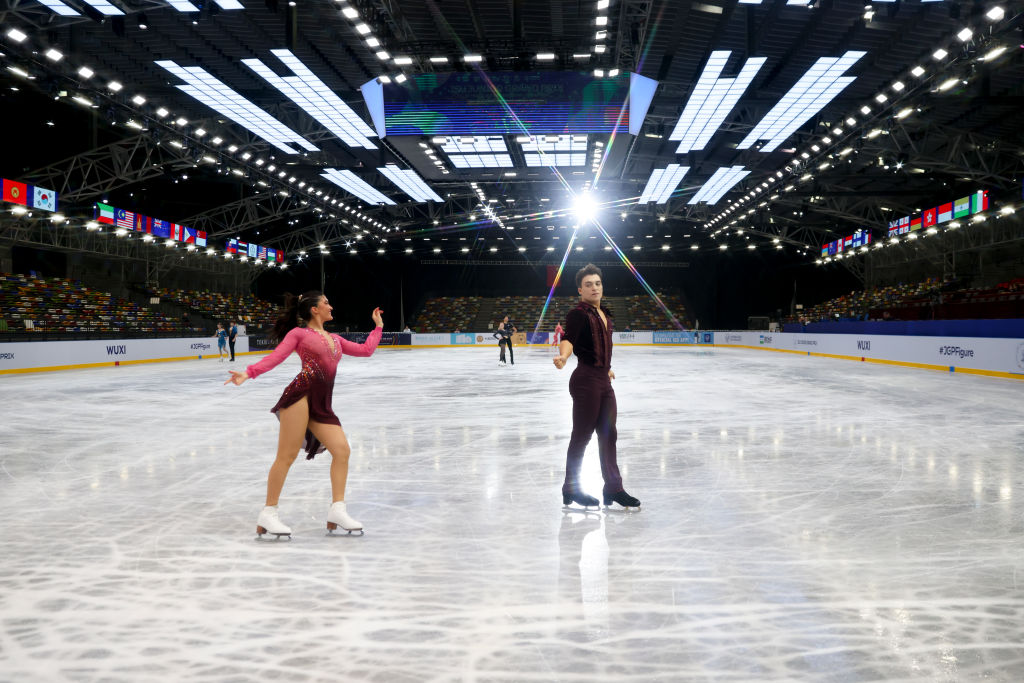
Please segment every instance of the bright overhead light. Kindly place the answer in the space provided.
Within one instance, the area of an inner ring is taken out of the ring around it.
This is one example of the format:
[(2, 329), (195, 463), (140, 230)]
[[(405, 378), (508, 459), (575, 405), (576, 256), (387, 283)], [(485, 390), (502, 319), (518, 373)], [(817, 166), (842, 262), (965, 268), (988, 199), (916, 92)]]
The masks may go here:
[(182, 126), (187, 125), (188, 121), (184, 118), (183, 117), (179, 117), (175, 122), (178, 126)]
[(406, 56), (399, 56), (394, 58), (394, 63), (401, 66), (410, 65), (413, 63), (413, 58)]
[(883, 103), (887, 101), (888, 97), (884, 94), (880, 93), (881, 94), (876, 95), (875, 100), (880, 103)]
[(64, 55), (60, 51), (53, 48), (46, 51), (45, 56), (52, 61), (57, 62), (63, 59)]
[(22, 42), (27, 38), (27, 34), (15, 28), (11, 28), (6, 34), (7, 37), (13, 41), (18, 43)]
[(55, 13), (61, 16), (81, 16), (79, 12), (69, 6), (60, 0), (40, 0), (40, 3), (47, 7)]
[(375, 53), (375, 56), (382, 61), (386, 61), (390, 59), (390, 54), (384, 50), (380, 50)]
[(904, 118), (910, 115), (914, 111), (912, 107), (908, 107), (903, 109), (895, 115), (895, 118), (900, 119)]
[(347, 18), (351, 19), (355, 19), (359, 18), (359, 14), (357, 10), (350, 6), (346, 6), (341, 10), (343, 15)]
[(399, 73), (395, 78), (395, 82), (400, 84), (405, 82), (407, 79), (406, 75)]
[(416, 172), (410, 169), (400, 169), (396, 166), (390, 164), (383, 167), (378, 167), (378, 171), (390, 180), (404, 192), (418, 202), (425, 202), (429, 201), (442, 202), (445, 201), (431, 189)]
[(146, 101), (146, 98), (141, 95), (137, 95), (132, 98), (133, 103), (139, 106), (143, 105)]
[(163, 118), (169, 115), (169, 111), (163, 107), (157, 108), (156, 115), (159, 117)]
[(382, 75), (378, 77), (378, 79), (381, 83), (387, 84), (392, 82), (392, 79), (387, 75)]
[(1005, 52), (1007, 48), (1004, 46), (1000, 46), (992, 49), (982, 57), (982, 61), (988, 61), (994, 59)]
[(355, 26), (355, 30), (362, 35), (366, 35), (371, 33), (371, 28), (365, 23), (360, 23)]
[(932, 55), (935, 60), (941, 60), (945, 58), (949, 53), (945, 50), (940, 48), (935, 51)]
[(608, 17), (604, 15), (600, 15), (595, 18), (595, 25), (600, 26), (606, 26), (608, 23)]
[(925, 73), (925, 69), (920, 66), (915, 66), (911, 71), (912, 75), (916, 77), (920, 77)]
[(956, 34), (958, 39), (963, 42), (970, 40), (973, 35), (972, 29), (965, 28)]
[(355, 196), (372, 205), (383, 204), (392, 205), (396, 203), (375, 189), (367, 183), (356, 176), (351, 171), (328, 168), (320, 175)]
[(186, 82), (177, 88), (245, 128), (283, 152), (291, 154), (300, 153), (288, 143), (293, 143), (308, 151), (318, 151), (318, 148), (308, 142), (299, 134), (278, 121), (263, 110), (200, 67), (182, 67), (170, 60), (162, 60), (155, 63)]
[(638, 201), (640, 204), (652, 202), (663, 204), (667, 202), (684, 176), (689, 170), (689, 166), (681, 166), (677, 164), (670, 164), (666, 168), (654, 170), (651, 175)]
[(597, 10), (602, 10), (608, 8), (609, 4), (610, 4), (610, 0), (598, 0), (597, 5)]
[(544, 53), (538, 53), (535, 58), (540, 61), (550, 61), (556, 59), (556, 54), (549, 52)]
[(574, 53), (573, 58), (577, 60), (583, 60), (591, 58), (591, 53)]
[(684, 153), (694, 150), (702, 150), (749, 86), (767, 58), (753, 58), (747, 60), (736, 78), (719, 78), (727, 63), (731, 51), (714, 51), (710, 56), (673, 130), (669, 136), (669, 140), (681, 140), (676, 153)]
[(729, 168), (719, 168), (687, 203), (692, 205), (702, 201), (710, 205), (717, 203), (725, 193), (751, 173), (742, 166), (733, 166)]
[(107, 86), (111, 91), (116, 92), (120, 91), (123, 87), (123, 85), (117, 81), (110, 81)]
[(616, 68), (609, 70), (608, 75), (610, 77), (616, 77), (620, 74), (620, 69)]
[(891, 86), (892, 89), (898, 92), (902, 92), (905, 88), (905, 84), (900, 81), (895, 81)]
[(834, 58), (820, 58), (755, 127), (736, 148), (749, 149), (756, 141), (764, 139), (769, 141), (759, 150), (766, 153), (773, 151), (802, 125), (830, 102), (856, 78), (841, 76), (867, 53), (862, 51), (848, 51), (843, 56)]
[(959, 79), (954, 77), (947, 80), (940, 84), (937, 88), (938, 91), (943, 91), (953, 87), (959, 82)]
[(115, 16), (124, 15), (124, 12), (106, 0), (82, 0), (87, 4), (91, 6), (105, 16)]
[(601, 78), (604, 77), (604, 73), (605, 73), (603, 69), (595, 69), (593, 73), (595, 77)]
[(321, 80), (316, 77), (289, 49), (270, 50), (295, 76), (278, 76), (258, 59), (243, 59), (242, 63), (261, 76), (264, 80), (298, 105), (306, 113), (350, 146), (376, 150), (377, 146), (369, 138), (378, 134)]
[(862, 114), (866, 115), (870, 114), (871, 110), (868, 106), (861, 106), (863, 107), (859, 110)]
[(468, 54), (463, 56), (463, 60), (468, 63), (477, 63), (482, 61), (482, 56), (474, 54)]
[(78, 71), (79, 76), (85, 79), (91, 78), (94, 74), (93, 70), (86, 66), (82, 66)]
[(447, 56), (436, 56), (434, 57), (430, 57), (429, 61), (433, 63), (446, 63), (449, 61)]
[(999, 6), (994, 6), (984, 15), (988, 18), (993, 21), (999, 21), (1004, 17), (1005, 13), (1003, 8)]
[(594, 52), (599, 54), (603, 54), (606, 50), (606, 46), (604, 45), (595, 45), (594, 48)]
[(586, 192), (576, 195), (573, 199), (572, 206), (572, 210), (580, 226), (590, 223), (596, 218), (599, 208), (599, 202), (590, 194)]
[(846, 124), (850, 126), (854, 126), (856, 123), (856, 119), (852, 118), (854, 117), (850, 117), (845, 120)]
[(371, 37), (366, 40), (367, 46), (372, 48), (376, 48), (380, 46), (380, 40), (375, 37)]

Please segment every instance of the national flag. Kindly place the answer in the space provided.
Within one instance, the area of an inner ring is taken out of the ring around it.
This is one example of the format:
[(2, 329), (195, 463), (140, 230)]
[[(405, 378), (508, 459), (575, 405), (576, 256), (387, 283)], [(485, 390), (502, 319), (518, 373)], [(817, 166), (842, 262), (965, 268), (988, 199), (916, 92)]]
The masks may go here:
[(952, 220), (953, 216), (953, 203), (947, 203), (938, 207), (938, 216), (937, 223), (940, 224)]
[(3, 187), (3, 201), (24, 205), (28, 206), (28, 186), (24, 183), (20, 183), (3, 178), (2, 189)]
[(196, 232), (196, 245), (202, 247), (207, 247), (207, 232), (198, 230)]
[(276, 250), (272, 248), (267, 248), (267, 258), (268, 262), (277, 262), (277, 254)]
[(862, 242), (863, 245), (867, 245), (871, 243), (872, 239), (872, 235), (870, 231), (865, 231), (863, 235)]
[(254, 243), (248, 243), (248, 256), (251, 258), (258, 258), (258, 246)]
[(182, 225), (171, 223), (171, 238), (176, 241), (184, 241), (184, 229)]
[(195, 230), (187, 227), (182, 227), (183, 235), (183, 242), (188, 243), (195, 243)]
[(171, 224), (167, 221), (153, 218), (151, 221), (151, 233), (156, 237), (164, 239), (170, 239), (170, 234)]
[(151, 233), (150, 217), (137, 213), (135, 217), (134, 226), (133, 230), (140, 232)]
[(115, 221), (113, 225), (130, 230), (134, 229), (135, 212), (128, 212), (123, 209), (115, 209)]
[(971, 214), (976, 214), (984, 211), (989, 208), (988, 195), (988, 191), (978, 191), (970, 196)]
[(957, 199), (954, 203), (954, 207), (953, 218), (959, 218), (967, 216), (970, 214), (970, 196)]
[(55, 191), (35, 186), (33, 186), (33, 196), (32, 207), (39, 209), (54, 212), (57, 208), (57, 195)]
[(890, 221), (888, 225), (888, 236), (902, 235), (909, 231), (910, 220), (910, 216), (905, 216), (894, 221)]
[(828, 256), (829, 254), (829, 246), (830, 245), (826, 244), (822, 246), (821, 252), (821, 256)]
[(231, 239), (226, 242), (225, 248), (225, 252), (231, 254), (237, 253), (238, 244), (236, 239)]
[(936, 225), (937, 213), (937, 208), (932, 208), (924, 211), (922, 219), (922, 227), (926, 228), (932, 226)]
[(844, 248), (845, 250), (849, 250), (853, 245), (853, 236), (847, 236), (844, 240)]
[(909, 226), (909, 232), (915, 231), (921, 229), (922, 225), (922, 217), (915, 217), (911, 219)]
[(96, 221), (99, 223), (114, 225), (115, 208), (109, 205), (101, 203), (97, 203)]
[(276, 259), (277, 263), (283, 263), (284, 261), (284, 255), (282, 250), (277, 250), (276, 253)]
[(267, 248), (264, 246), (259, 246), (258, 251), (257, 258), (261, 259), (266, 260), (267, 256)]

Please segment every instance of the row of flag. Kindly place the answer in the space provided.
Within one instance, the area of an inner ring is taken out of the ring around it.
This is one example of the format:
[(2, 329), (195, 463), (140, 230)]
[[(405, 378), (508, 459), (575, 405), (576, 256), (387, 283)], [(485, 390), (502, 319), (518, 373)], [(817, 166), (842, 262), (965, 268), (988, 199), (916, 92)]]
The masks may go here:
[(906, 216), (888, 223), (888, 237), (906, 234), (920, 229), (927, 228), (957, 219), (980, 213), (989, 209), (988, 191), (985, 190), (927, 210), (920, 215)]
[(254, 243), (248, 243), (234, 238), (227, 241), (225, 247), (225, 252), (231, 254), (238, 253), (249, 257), (255, 259), (263, 260), (269, 263), (283, 263), (284, 259), (284, 255), (283, 251), (258, 245)]
[(57, 195), (55, 191), (28, 184), (15, 181), (4, 178), (2, 181), (3, 201), (51, 212), (57, 211)]
[(821, 256), (833, 256), (839, 253), (867, 245), (871, 243), (871, 231), (864, 229), (857, 231), (852, 235), (832, 241), (822, 246)]
[(97, 203), (95, 213), (96, 222), (130, 230), (150, 234), (157, 238), (170, 239), (188, 244), (195, 244), (200, 247), (207, 247), (207, 233), (202, 231), (123, 209), (102, 203)]

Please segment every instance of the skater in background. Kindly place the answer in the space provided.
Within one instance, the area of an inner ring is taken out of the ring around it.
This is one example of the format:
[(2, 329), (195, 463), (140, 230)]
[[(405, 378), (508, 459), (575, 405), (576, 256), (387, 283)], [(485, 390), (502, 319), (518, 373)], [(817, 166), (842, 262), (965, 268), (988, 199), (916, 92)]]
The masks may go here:
[(302, 359), (302, 369), (285, 390), (277, 404), (271, 410), (279, 417), (280, 427), (277, 454), (268, 476), (266, 502), (257, 519), (257, 534), (291, 535), (291, 531), (278, 517), (278, 500), (290, 467), (304, 444), (308, 460), (327, 448), (332, 458), (330, 473), (333, 502), (327, 515), (327, 529), (332, 530), (339, 526), (350, 532), (362, 530), (362, 525), (347, 514), (345, 498), (350, 448), (347, 438), (331, 405), (336, 371), (343, 355), (368, 357), (372, 355), (382, 336), (382, 311), (378, 308), (371, 312), (375, 327), (364, 344), (357, 344), (325, 331), (324, 324), (332, 319), (332, 305), (320, 292), (312, 291), (297, 297), (286, 295), (285, 309), (275, 324), (271, 336), (280, 342), (274, 351), (256, 364), (248, 366), (245, 372), (230, 371), (232, 376), (226, 383), (239, 385), (274, 368), (295, 351)]
[(505, 352), (507, 347), (510, 363), (514, 366), (514, 355), (512, 345), (512, 336), (517, 330), (509, 321), (507, 314), (499, 325), (494, 337), (499, 339), (500, 355), (499, 362), (505, 364)]
[(580, 489), (579, 477), (583, 456), (592, 434), (597, 431), (601, 470), (604, 482), (603, 499), (606, 506), (616, 502), (625, 507), (640, 507), (639, 500), (625, 492), (617, 464), (616, 445), (617, 404), (611, 381), (615, 376), (611, 368), (613, 330), (610, 310), (601, 306), (603, 291), (600, 269), (591, 263), (576, 272), (576, 282), (581, 300), (567, 315), (564, 337), (559, 346), (559, 356), (554, 359), (554, 365), (561, 370), (572, 353), (578, 357), (577, 366), (570, 378), (569, 388), (573, 403), (573, 426), (566, 458), (566, 473), (562, 489), (564, 505), (575, 502), (586, 507), (599, 505), (597, 500)]
[(230, 362), (235, 362), (235, 346), (238, 330), (234, 320), (229, 321), (228, 342), (230, 350)]
[(223, 362), (226, 351), (227, 339), (227, 332), (224, 328), (223, 323), (218, 323), (216, 334), (214, 335), (217, 339), (220, 361)]
[(551, 346), (559, 346), (561, 338), (564, 332), (562, 326), (558, 322), (553, 334)]

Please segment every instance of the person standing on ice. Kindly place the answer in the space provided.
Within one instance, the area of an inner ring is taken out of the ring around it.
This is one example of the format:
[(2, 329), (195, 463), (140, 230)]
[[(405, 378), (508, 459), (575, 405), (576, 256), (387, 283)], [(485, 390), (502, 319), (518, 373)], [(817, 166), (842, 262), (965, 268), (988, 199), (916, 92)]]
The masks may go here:
[(566, 458), (566, 472), (562, 490), (564, 505), (575, 502), (586, 507), (599, 506), (598, 500), (582, 491), (578, 480), (585, 449), (593, 433), (597, 432), (601, 470), (604, 482), (603, 499), (606, 507), (615, 502), (624, 507), (639, 507), (642, 502), (625, 492), (617, 464), (616, 445), (617, 404), (611, 381), (615, 376), (611, 368), (612, 346), (612, 313), (601, 305), (603, 290), (601, 269), (592, 264), (588, 264), (576, 273), (576, 282), (581, 300), (567, 315), (564, 336), (559, 346), (559, 356), (553, 359), (555, 367), (562, 370), (572, 353), (578, 357), (577, 366), (570, 378), (569, 389), (573, 402), (573, 426)]
[(326, 448), (332, 456), (330, 474), (333, 502), (327, 515), (327, 529), (333, 530), (339, 527), (349, 532), (362, 531), (362, 524), (347, 514), (345, 498), (350, 449), (347, 438), (332, 407), (332, 397), (337, 366), (343, 355), (368, 357), (373, 354), (382, 336), (382, 310), (373, 309), (372, 318), (376, 326), (364, 343), (357, 344), (325, 331), (323, 324), (333, 319), (331, 304), (319, 291), (310, 291), (297, 298), (287, 293), (284, 310), (274, 326), (271, 337), (280, 342), (274, 351), (242, 372), (230, 371), (232, 376), (225, 383), (239, 385), (276, 367), (295, 350), (303, 361), (301, 371), (286, 388), (277, 404), (270, 410), (279, 417), (280, 427), (277, 455), (268, 475), (266, 503), (257, 520), (257, 534), (291, 535), (291, 529), (279, 520), (277, 504), (289, 469), (303, 446), (309, 460)]
[(557, 346), (560, 344), (561, 338), (564, 333), (564, 331), (560, 323), (556, 323), (556, 327), (553, 334), (551, 346)]

